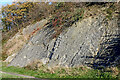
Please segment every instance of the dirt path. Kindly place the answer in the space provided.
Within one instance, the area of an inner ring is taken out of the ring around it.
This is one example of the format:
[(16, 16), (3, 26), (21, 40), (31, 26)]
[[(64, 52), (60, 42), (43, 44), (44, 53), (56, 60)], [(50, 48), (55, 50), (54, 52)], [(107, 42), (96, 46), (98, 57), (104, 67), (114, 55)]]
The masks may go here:
[(18, 76), (26, 78), (35, 78), (35, 77), (23, 75), (19, 74), (6, 72), (0, 71), (0, 73), (8, 74), (11, 75)]

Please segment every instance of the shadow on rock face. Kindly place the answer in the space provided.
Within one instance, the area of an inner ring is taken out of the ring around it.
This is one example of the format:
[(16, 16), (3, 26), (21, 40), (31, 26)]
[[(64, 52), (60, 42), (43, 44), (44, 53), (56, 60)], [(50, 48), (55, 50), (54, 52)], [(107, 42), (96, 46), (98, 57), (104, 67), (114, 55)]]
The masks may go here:
[(117, 24), (118, 24), (117, 34), (107, 35), (107, 33), (105, 37), (104, 35), (105, 40), (106, 41), (104, 41), (100, 44), (100, 48), (96, 56), (92, 57), (94, 56), (91, 57), (91, 56), (87, 58), (93, 58), (93, 62), (91, 63), (87, 63), (87, 65), (95, 69), (103, 70), (108, 67), (116, 67), (120, 66), (120, 16), (118, 16), (118, 20)]
[(105, 68), (108, 67), (114, 67), (120, 65), (120, 35), (106, 35), (110, 37), (113, 36), (117, 38), (114, 38), (111, 40), (110, 41), (108, 40), (105, 42), (101, 44), (101, 47), (99, 51), (95, 57), (90, 57), (88, 58), (93, 58), (93, 62), (91, 63), (87, 63), (87, 65), (95, 69), (100, 69), (100, 70)]

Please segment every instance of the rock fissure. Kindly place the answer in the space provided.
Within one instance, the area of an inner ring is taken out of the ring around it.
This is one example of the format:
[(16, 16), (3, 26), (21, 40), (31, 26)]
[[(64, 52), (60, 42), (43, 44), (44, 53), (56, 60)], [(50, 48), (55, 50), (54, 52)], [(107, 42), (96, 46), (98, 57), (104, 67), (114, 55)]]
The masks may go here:
[(53, 55), (54, 55), (54, 51), (59, 47), (61, 39), (60, 41), (60, 37), (59, 37), (55, 40), (52, 50), (51, 48), (49, 59), (51, 60)]

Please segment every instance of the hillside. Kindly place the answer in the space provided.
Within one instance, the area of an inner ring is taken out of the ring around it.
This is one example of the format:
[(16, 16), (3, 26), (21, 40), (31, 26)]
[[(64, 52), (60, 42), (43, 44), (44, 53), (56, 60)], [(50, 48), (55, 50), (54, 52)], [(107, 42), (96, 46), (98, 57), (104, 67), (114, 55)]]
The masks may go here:
[[(119, 55), (120, 49), (120, 31), (119, 26), (120, 26), (119, 22), (120, 22), (119, 8), (118, 4), (110, 3), (101, 3), (81, 4), (84, 5), (81, 9), (81, 6), (76, 4), (58, 3), (58, 4), (63, 6), (57, 6), (56, 12), (54, 11), (49, 15), (45, 16), (45, 15), (49, 13), (43, 14), (45, 18), (41, 17), (38, 21), (34, 21), (32, 19), (27, 22), (31, 21), (30, 25), (26, 24), (25, 28), (20, 26), (20, 28), (16, 33), (12, 33), (16, 35), (8, 36), (10, 37), (9, 39), (5, 37), (4, 38), (4, 39), (8, 39), (5, 44), (4, 42), (3, 55), (4, 53), (3, 58), (5, 62), (9, 62), (8, 66), (11, 66), (29, 68), (35, 70), (39, 70), (43, 65), (50, 69), (57, 67), (74, 68), (82, 66), (86, 66), (90, 68), (96, 69), (105, 70), (108, 68), (117, 67), (120, 65), (120, 53)], [(7, 34), (10, 32), (8, 31), (7, 32), (3, 32)], [(119, 76), (119, 73), (115, 74)], [(23, 24), (25, 24), (24, 21)]]

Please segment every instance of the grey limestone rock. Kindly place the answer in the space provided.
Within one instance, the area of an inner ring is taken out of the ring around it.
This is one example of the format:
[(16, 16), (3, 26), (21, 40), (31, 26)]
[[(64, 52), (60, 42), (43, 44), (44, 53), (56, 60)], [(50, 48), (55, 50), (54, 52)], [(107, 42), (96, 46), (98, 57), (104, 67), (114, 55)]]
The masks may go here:
[[(98, 51), (100, 47), (99, 46), (103, 39), (104, 41), (103, 37), (106, 33), (106, 31), (112, 34), (115, 33), (116, 35), (117, 28), (114, 19), (108, 26), (107, 23), (105, 21), (105, 16), (100, 15), (96, 17), (98, 18), (92, 18), (90, 17), (81, 21), (82, 22), (76, 22), (76, 26), (77, 25), (75, 28), (75, 24), (74, 24), (65, 31), (60, 34), (56, 39), (50, 39), (51, 35), (55, 33), (54, 32), (51, 28), (48, 28), (46, 27), (41, 30), (34, 36), (29, 40), (28, 44), (24, 46), (21, 50), (11, 62), (9, 65), (10, 66), (18, 66), (23, 67), (34, 60), (38, 59), (42, 61), (43, 61), (44, 64), (46, 64), (51, 67), (56, 66), (67, 66), (72, 67), (76, 66), (85, 65), (85, 63), (88, 63), (92, 61), (92, 58), (88, 58), (88, 56), (95, 56)], [(113, 28), (114, 25), (114, 30)]]

